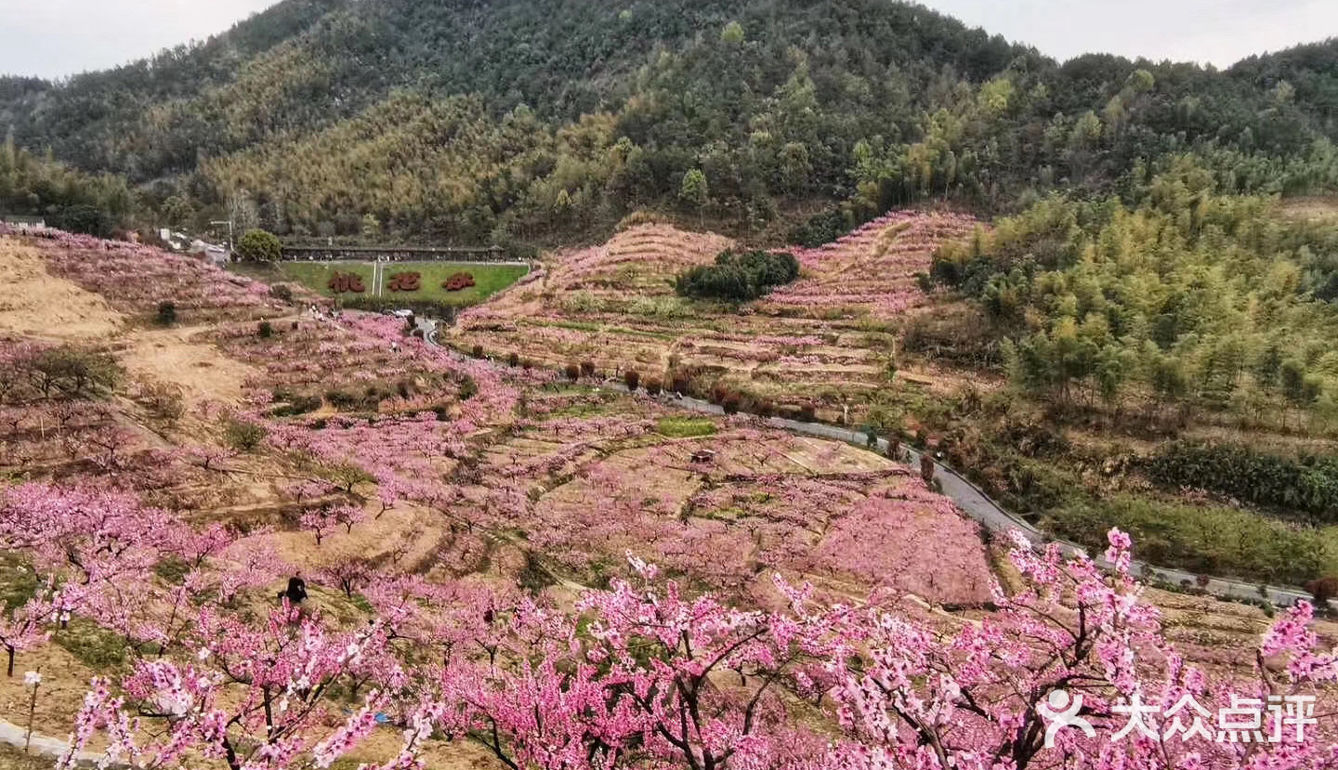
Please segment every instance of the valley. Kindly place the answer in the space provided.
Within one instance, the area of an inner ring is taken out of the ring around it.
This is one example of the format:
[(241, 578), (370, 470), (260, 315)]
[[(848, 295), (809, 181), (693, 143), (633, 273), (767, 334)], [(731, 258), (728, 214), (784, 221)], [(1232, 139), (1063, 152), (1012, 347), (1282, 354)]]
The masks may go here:
[[(76, 619), (46, 640), (12, 637), (18, 666), (43, 670), (39, 712), (25, 713), (21, 687), (0, 698), (0, 718), (57, 736), (67, 727), (89, 677), (143, 669), (155, 649), (189, 649), (212, 626), (259, 614), (290, 575), (304, 575), (310, 596), (301, 607), (302, 649), (343, 638), (367, 621), (394, 634), (352, 640), (383, 666), (429, 642), (404, 624), (438, 623), (430, 646), (489, 632), (500, 612), (521, 644), (531, 601), (555, 611), (585, 606), (602, 590), (621, 591), (640, 571), (691, 595), (714, 596), (740, 607), (777, 608), (792, 581), (803, 581), (808, 611), (842, 601), (905, 614), (944, 632), (998, 612), (997, 583), (1023, 590), (1025, 558), (962, 513), (907, 466), (841, 442), (785, 433), (746, 413), (703, 418), (677, 409), (671, 397), (605, 387), (610, 361), (627, 360), (618, 348), (572, 380), (558, 364), (601, 348), (599, 327), (575, 337), (580, 323), (608, 322), (640, 301), (679, 302), (647, 268), (699, 263), (727, 241), (654, 225), (631, 230), (604, 250), (547, 257), (540, 272), (463, 315), (445, 338), (461, 349), (487, 343), (493, 361), (453, 353), (408, 335), (401, 320), (350, 311), (338, 320), (304, 310), (316, 297), (293, 285), (290, 293), (149, 248), (61, 234), (3, 238), (4, 263), (43, 271), (27, 288), (36, 305), (51, 292), (108, 318), (98, 330), (52, 322), (35, 335), (19, 320), (8, 321), (4, 463), (16, 484), (5, 497), (5, 538), (17, 549), (6, 590), (23, 594), (26, 568), (84, 571), (88, 583), (58, 593)], [(1192, 661), (1230, 679), (1248, 666), (1252, 639), (1269, 623), (1262, 610), (1153, 589), (1166, 634)], [(872, 263), (902, 260), (901, 282), (928, 263), (927, 247), (895, 248), (906, 233), (966, 233), (952, 216), (908, 211), (805, 260), (797, 290)], [(820, 342), (793, 339), (822, 320), (866, 323), (878, 305), (823, 305), (808, 318), (780, 310), (695, 312), (685, 318), (730, 329), (740, 351), (791, 344), (818, 351)], [(442, 743), (425, 735), (404, 748), (434, 766), (488, 766), (527, 744), (488, 738), (475, 743)], [(704, 377), (693, 346), (670, 347), (711, 327), (666, 325), (642, 332), (664, 345), (636, 361), (649, 375), (670, 360)], [(236, 720), (259, 720), (263, 688), (234, 672), (217, 681), (219, 703), (175, 723), (183, 731), (240, 697)], [(346, 756), (360, 762), (390, 762), (397, 753), (394, 731), (372, 728)], [(358, 696), (339, 689), (276, 723), (315, 737), (322, 729), (307, 718)], [(56, 353), (94, 367), (83, 381), (55, 376), (46, 396), (29, 390)], [(599, 296), (600, 311), (565, 316), (550, 287)], [(880, 322), (888, 336), (935, 299), (923, 292)], [(795, 324), (781, 341), (747, 325), (763, 311)], [(807, 378), (779, 383), (778, 412), (805, 394)], [(141, 745), (163, 752), (150, 731), (82, 745)], [(330, 669), (331, 683), (378, 676), (351, 661)], [(758, 378), (756, 361), (723, 373), (735, 387)], [(143, 282), (138, 266), (152, 263), (172, 279)], [(410, 706), (377, 700), (386, 721)], [(259, 648), (228, 646), (210, 656), (251, 655)], [(172, 296), (175, 319), (164, 329), (159, 307)], [(480, 670), (450, 687), (487, 685)], [(489, 326), (524, 320), (528, 335)], [(923, 388), (893, 376), (878, 388)], [(574, 333), (560, 341), (544, 335), (545, 326)], [(268, 645), (236, 628), (238, 644)], [(128, 580), (139, 587), (133, 600), (120, 589)], [(206, 607), (197, 619), (182, 601)], [(479, 664), (466, 652), (458, 666)]]
[[(105, 70), (43, 78), (0, 75), (0, 685), (0, 768), (155, 770), (1338, 770), (1338, 261), (1338, 40), (1295, 30), (1292, 47), (1214, 65), (1092, 52), (1065, 59), (900, 0), (490, 0), (280, 0), (223, 32)], [(1244, 4), (1175, 41), (1215, 41)], [(1119, 8), (1148, 47), (1168, 24)], [(63, 31), (79, 32), (96, 14), (67, 13)], [(1269, 8), (1279, 30), (1301, 12)]]

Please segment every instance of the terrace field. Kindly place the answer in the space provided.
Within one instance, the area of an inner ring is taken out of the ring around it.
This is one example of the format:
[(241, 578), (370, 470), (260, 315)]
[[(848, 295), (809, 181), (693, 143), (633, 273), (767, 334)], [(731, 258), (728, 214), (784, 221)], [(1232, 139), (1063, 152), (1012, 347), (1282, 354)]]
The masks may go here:
[[(373, 265), (369, 262), (281, 262), (277, 267), (281, 276), (328, 297), (380, 297), (386, 299), (402, 298), (408, 301), (427, 301), (462, 307), (480, 303), (517, 282), (530, 271), (525, 265), (452, 262), (404, 262), (385, 265), (383, 282), (379, 295), (372, 281)], [(361, 278), (366, 288), (365, 292), (338, 293), (331, 290), (330, 281), (337, 273), (354, 274)], [(415, 291), (391, 290), (388, 285), (398, 273), (419, 273), (421, 289)], [(472, 276), (475, 285), (453, 291), (442, 288), (449, 277), (465, 272)]]
[[(643, 392), (612, 392), (587, 374), (570, 383), (551, 371), (481, 361), (408, 337), (397, 320), (350, 311), (343, 319), (314, 318), (259, 283), (145, 247), (50, 233), (41, 239), (0, 236), (0, 269), (23, 275), (21, 298), (0, 320), (0, 473), (13, 481), (0, 488), (0, 633), (20, 673), (0, 679), (0, 718), (50, 737), (76, 733), (95, 755), (110, 745), (170, 751), (163, 726), (191, 748), (177, 767), (225, 768), (218, 745), (244, 752), (273, 751), (266, 727), (288, 736), (285, 750), (325, 757), (336, 744), (342, 766), (421, 759), (429, 767), (505, 768), (515, 752), (533, 752), (532, 715), (561, 719), (537, 694), (592, 688), (599, 700), (622, 697), (625, 676), (683, 676), (711, 684), (707, 702), (741, 735), (763, 730), (780, 752), (793, 740), (817, 748), (846, 733), (837, 712), (846, 691), (827, 682), (840, 672), (811, 662), (858, 660), (868, 651), (916, 656), (973, 646), (981, 628), (1039, 666), (1049, 653), (1030, 644), (1037, 622), (1099, 634), (1061, 593), (1030, 594), (1029, 582), (1062, 572), (1080, 583), (1075, 597), (1099, 596), (1100, 611), (1153, 599), (1165, 615), (1157, 632), (1214, 680), (1247, 686), (1257, 637), (1269, 625), (1263, 611), (1198, 597), (1129, 590), (1082, 565), (1064, 566), (983, 536), (979, 528), (910, 468), (864, 449), (775, 430), (752, 416), (702, 417)], [(645, 228), (622, 236), (635, 255), (667, 236), (696, 245), (680, 263), (702, 260), (722, 239)], [(88, 311), (86, 326), (53, 315), (38, 336), (21, 310), (55, 299)], [(848, 283), (840, 300), (817, 312), (852, 321), (879, 317)], [(304, 577), (308, 594), (297, 613), (275, 600), (295, 574)], [(545, 300), (524, 284), (495, 301), (500, 313)], [(643, 645), (663, 633), (664, 622), (683, 624), (659, 659), (646, 663)], [(865, 249), (886, 250), (913, 226), (870, 236)], [(604, 278), (580, 279), (579, 262), (553, 268), (593, 293)], [(176, 324), (155, 323), (157, 307), (171, 297), (181, 310)], [(750, 345), (817, 347), (817, 343), (769, 340), (748, 325)], [(817, 286), (831, 266), (808, 254), (806, 282)], [(583, 650), (619, 656), (608, 680)], [(718, 650), (720, 674), (700, 675), (702, 649)], [(122, 732), (116, 726), (120, 697), (140, 716)], [(667, 298), (648, 276), (662, 266), (640, 272), (647, 296)], [(754, 728), (748, 703), (766, 703), (767, 720)], [(842, 737), (836, 750), (863, 751), (865, 737)], [(41, 668), (35, 706), (23, 673)], [(667, 674), (661, 664), (682, 655), (683, 674)], [(192, 703), (162, 716), (154, 703)], [(863, 635), (858, 648), (839, 646), (845, 634)], [(647, 719), (677, 719), (650, 705)]]
[[(51, 350), (105, 355), (110, 378), (67, 396), (6, 401), (0, 447), (0, 472), (28, 483), (26, 494), (60, 498), (93, 483), (110, 491), (133, 523), (189, 540), (194, 527), (226, 535), (208, 574), (238, 572), (235, 600), (259, 607), (296, 571), (308, 576), (311, 610), (341, 623), (361, 623), (372, 582), (416, 576), (460, 592), (494, 585), (498, 598), (523, 585), (560, 604), (625, 572), (624, 555), (636, 552), (699, 591), (716, 591), (746, 604), (775, 602), (773, 571), (813, 582), (825, 596), (860, 596), (877, 589), (911, 593), (931, 602), (974, 608), (989, 600), (990, 566), (976, 527), (904, 467), (837, 443), (795, 438), (739, 420), (712, 420), (680, 413), (643, 396), (600, 394), (588, 386), (555, 386), (550, 374), (490, 367), (402, 337), (397, 322), (372, 316), (317, 320), (271, 297), (268, 288), (195, 261), (140, 247), (53, 234), (47, 239), (0, 238), (0, 267), (19, 277), (22, 300), (0, 316), (3, 354), (20, 367)], [(66, 735), (89, 676), (131, 665), (142, 642), (117, 616), (153, 626), (174, 604), (172, 583), (146, 572), (114, 579), (141, 581), (143, 594), (133, 602), (89, 598), (76, 613), (80, 634), (58, 633), (51, 645), (23, 645), (19, 666), (42, 665), (45, 678), (35, 727), (51, 735)], [(49, 315), (34, 338), (28, 311), (56, 297), (79, 316)], [(0, 683), (0, 719), (26, 720), (23, 700)], [(179, 326), (145, 328), (167, 296), (178, 302)], [(146, 567), (175, 557), (165, 540), (141, 544)], [(426, 754), (462, 763), (470, 749), (433, 743)], [(378, 761), (394, 742), (372, 740), (359, 756)], [(709, 465), (695, 465), (689, 456), (706, 447), (716, 454)], [(34, 564), (18, 549), (8, 571)], [(871, 526), (880, 538), (855, 538), (855, 531)]]
[[(827, 417), (841, 418), (868, 393), (889, 383), (897, 360), (897, 342), (904, 325), (930, 304), (916, 276), (928, 272), (934, 248), (945, 241), (968, 237), (980, 223), (961, 214), (909, 211), (885, 216), (825, 247), (792, 250), (802, 266), (801, 279), (741, 308), (687, 300), (675, 296), (671, 280), (685, 268), (710, 262), (733, 242), (720, 236), (689, 233), (667, 225), (641, 225), (620, 233), (602, 247), (548, 256), (540, 273), (499, 300), (464, 314), (450, 341), (467, 352), (477, 345), (494, 358), (515, 355), (555, 369), (571, 362), (589, 362), (611, 376), (633, 368), (643, 376), (662, 377), (671, 369), (696, 372), (702, 380), (718, 380), (780, 406), (811, 406)], [(953, 380), (925, 367), (900, 367), (899, 376), (932, 387), (951, 387)]]

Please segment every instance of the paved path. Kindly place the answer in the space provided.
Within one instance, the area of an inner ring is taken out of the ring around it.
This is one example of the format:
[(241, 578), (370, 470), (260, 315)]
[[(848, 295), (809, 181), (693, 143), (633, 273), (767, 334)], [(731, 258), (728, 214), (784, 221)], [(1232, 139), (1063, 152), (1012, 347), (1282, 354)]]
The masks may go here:
[[(992, 532), (1003, 534), (1016, 530), (1021, 532), (1038, 547), (1053, 541), (1029, 522), (1005, 509), (974, 484), (943, 463), (935, 461), (935, 478), (939, 481), (943, 494), (951, 498), (962, 511)], [(1211, 577), (1201, 588), (1208, 593), (1221, 598), (1258, 602), (1265, 599), (1278, 606), (1290, 606), (1300, 599), (1310, 599), (1310, 593), (1295, 587), (1261, 586), (1256, 583)], [(872, 451), (865, 433), (829, 424), (772, 417), (764, 419), (766, 424), (785, 431), (841, 441)], [(1136, 561), (1133, 565), (1133, 573), (1140, 578), (1174, 586), (1199, 585), (1200, 576), (1183, 570), (1159, 567)], [(724, 415), (723, 409), (717, 405), (691, 397), (670, 395), (663, 400), (689, 410), (711, 415)], [(436, 322), (425, 322), (425, 336), (430, 343), (449, 350), (437, 342)], [(1087, 553), (1081, 546), (1067, 541), (1055, 540), (1067, 553)], [(919, 468), (921, 452), (905, 447), (909, 465)], [(624, 385), (616, 381), (606, 381), (601, 387), (627, 392)], [(885, 456), (890, 446), (886, 439), (878, 438), (876, 449)], [(1100, 553), (1093, 559), (1101, 567), (1110, 566)], [(462, 359), (467, 357), (451, 351)]]
[[(29, 750), (29, 754), (55, 759), (64, 755), (69, 748), (68, 741), (33, 733)], [(26, 729), (0, 718), (0, 741), (22, 750), (25, 746)], [(76, 764), (81, 767), (94, 767), (103, 759), (103, 755), (87, 752), (81, 752), (76, 755)], [(110, 768), (126, 767), (124, 765), (112, 764)]]

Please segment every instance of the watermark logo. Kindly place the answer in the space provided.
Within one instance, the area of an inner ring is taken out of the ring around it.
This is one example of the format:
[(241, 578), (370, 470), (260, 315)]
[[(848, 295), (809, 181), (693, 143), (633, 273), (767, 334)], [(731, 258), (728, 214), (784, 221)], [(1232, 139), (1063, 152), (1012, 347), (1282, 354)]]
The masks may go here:
[(1048, 724), (1045, 734), (1044, 748), (1053, 748), (1054, 739), (1059, 730), (1065, 728), (1077, 728), (1089, 738), (1095, 737), (1095, 730), (1087, 720), (1079, 715), (1083, 704), (1083, 696), (1079, 694), (1070, 695), (1066, 690), (1057, 689), (1049, 693), (1046, 702), (1037, 706), (1037, 711)]
[[(1314, 714), (1316, 698), (1307, 695), (1271, 696), (1266, 699), (1245, 698), (1232, 694), (1230, 706), (1220, 708), (1215, 716), (1187, 693), (1168, 708), (1145, 703), (1139, 693), (1111, 707), (1111, 713), (1124, 717), (1124, 726), (1109, 737), (1112, 743), (1132, 736), (1161, 740), (1199, 740), (1238, 744), (1245, 743), (1280, 743), (1289, 738), (1297, 743), (1304, 742), (1306, 727), (1317, 724)], [(1047, 725), (1044, 747), (1052, 749), (1056, 733), (1065, 728), (1080, 729), (1088, 738), (1096, 736), (1090, 721), (1080, 716), (1084, 696), (1057, 689), (1035, 708)]]

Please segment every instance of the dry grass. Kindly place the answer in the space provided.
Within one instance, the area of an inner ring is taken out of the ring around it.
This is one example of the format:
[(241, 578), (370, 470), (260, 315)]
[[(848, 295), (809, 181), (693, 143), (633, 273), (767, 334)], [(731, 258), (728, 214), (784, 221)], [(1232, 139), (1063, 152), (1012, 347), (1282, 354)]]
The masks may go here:
[(126, 338), (127, 349), (120, 357), (120, 361), (131, 373), (180, 386), (188, 403), (195, 404), (205, 401), (216, 401), (235, 405), (241, 402), (243, 385), (247, 379), (259, 375), (254, 367), (227, 357), (207, 341), (199, 338), (205, 335), (200, 329), (184, 328), (138, 330)]
[(102, 673), (87, 666), (61, 645), (59, 635), (54, 642), (16, 656), (15, 677), (9, 678), (0, 673), (0, 717), (15, 724), (26, 727), (31, 692), (24, 684), (24, 672), (40, 670), (42, 677), (33, 722), (35, 731), (54, 736), (66, 736), (72, 728), (74, 715), (79, 709), (91, 679)]
[(75, 339), (94, 339), (110, 335), (122, 328), (123, 316), (111, 308), (105, 299), (82, 289), (73, 283), (49, 274), (39, 252), (8, 237), (0, 237), (0, 286), (5, 287), (0, 294), (0, 331), (50, 338)]

